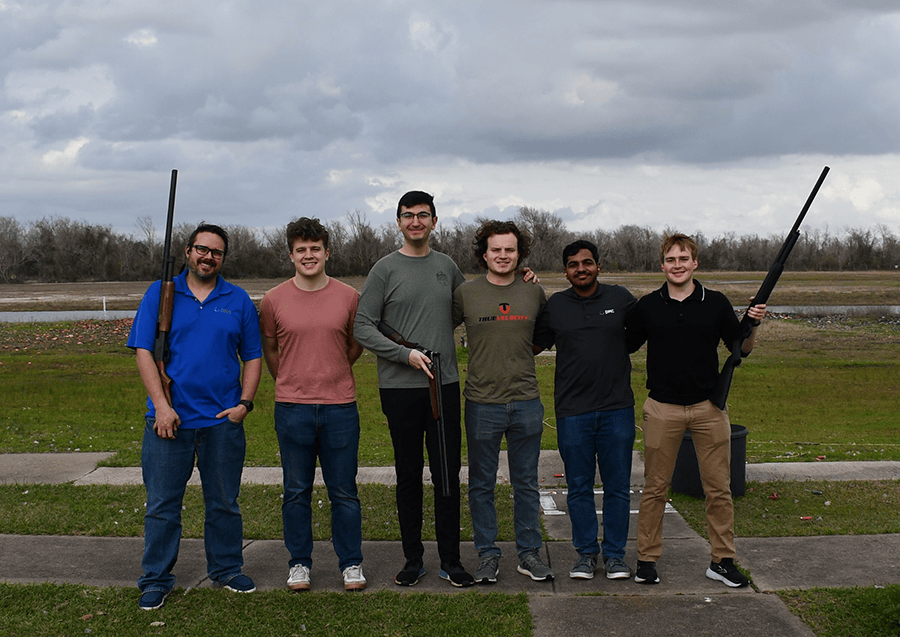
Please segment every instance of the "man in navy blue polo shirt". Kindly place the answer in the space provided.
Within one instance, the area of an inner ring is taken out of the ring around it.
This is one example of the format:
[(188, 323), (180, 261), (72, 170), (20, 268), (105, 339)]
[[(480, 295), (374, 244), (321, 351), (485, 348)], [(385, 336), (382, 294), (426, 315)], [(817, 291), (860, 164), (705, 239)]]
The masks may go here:
[(260, 381), (262, 353), (257, 310), (245, 291), (219, 277), (228, 249), (228, 234), (216, 225), (202, 224), (191, 235), (185, 250), (187, 270), (175, 278), (174, 306), (169, 341), (171, 356), (165, 368), (171, 380), (171, 405), (167, 399), (153, 358), (161, 283), (154, 282), (143, 297), (126, 345), (135, 350), (139, 373), (149, 396), (142, 450), (142, 472), (147, 493), (143, 573), (138, 582), (141, 592), (139, 607), (148, 610), (162, 607), (176, 580), (171, 571), (177, 558), (182, 528), (181, 511), (185, 489), (197, 457), (206, 508), (204, 536), (209, 577), (215, 584), (236, 592), (254, 592), (254, 582), (241, 572), (243, 532), (241, 515), (237, 501), (246, 447), (243, 420), (253, 407), (252, 401)]
[[(587, 240), (578, 240), (564, 247), (562, 258), (565, 276), (572, 287), (552, 295), (538, 317), (534, 334), (534, 348), (548, 348), (556, 344), (555, 403), (559, 452), (564, 462), (568, 487), (567, 502), (572, 529), (573, 544), (578, 556), (568, 575), (574, 579), (592, 579), (602, 563), (607, 579), (629, 579), (632, 571), (624, 559), (629, 526), (632, 454), (635, 435), (634, 399), (630, 381), (631, 365), (626, 346), (625, 321), (637, 300), (622, 286), (605, 284), (598, 281), (600, 268), (598, 247)], [(599, 528), (594, 493), (595, 475), (598, 469), (603, 486), (603, 541), (598, 543)]]

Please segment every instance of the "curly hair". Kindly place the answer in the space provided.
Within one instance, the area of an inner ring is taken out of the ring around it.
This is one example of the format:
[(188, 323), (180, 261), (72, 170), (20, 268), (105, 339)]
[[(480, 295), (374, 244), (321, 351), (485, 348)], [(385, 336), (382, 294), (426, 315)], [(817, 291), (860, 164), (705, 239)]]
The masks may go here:
[(482, 267), (487, 268), (487, 264), (484, 258), (488, 248), (488, 240), (491, 236), (498, 235), (513, 234), (517, 239), (518, 260), (516, 265), (517, 269), (529, 255), (532, 238), (525, 230), (520, 230), (513, 221), (500, 221), (492, 220), (483, 223), (476, 233), (472, 244), (475, 257), (478, 264)]
[(321, 240), (325, 249), (329, 248), (329, 234), (327, 230), (317, 218), (302, 217), (289, 223), (286, 228), (285, 235), (289, 252), (293, 250), (294, 242), (299, 239), (310, 241), (317, 241)]

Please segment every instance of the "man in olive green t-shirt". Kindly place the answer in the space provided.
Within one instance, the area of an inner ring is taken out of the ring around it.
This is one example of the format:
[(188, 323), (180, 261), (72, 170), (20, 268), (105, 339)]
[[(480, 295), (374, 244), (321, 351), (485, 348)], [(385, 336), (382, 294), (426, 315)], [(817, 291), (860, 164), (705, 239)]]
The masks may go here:
[(528, 255), (530, 238), (512, 222), (489, 221), (482, 225), (475, 237), (475, 253), (479, 264), (487, 268), (486, 276), (465, 283), (453, 292), (453, 324), (465, 323), (470, 351), (464, 394), (469, 466), (469, 499), (475, 544), (480, 560), (475, 576), (476, 583), (492, 583), (497, 581), (501, 551), (496, 544), (497, 522), (494, 495), (502, 437), (506, 435), (510, 476), (514, 491), (514, 522), (519, 571), (537, 581), (553, 579), (553, 572), (540, 558), (542, 536), (539, 521), (538, 463), (543, 425), (543, 409), (536, 380), (532, 339), (535, 321), (546, 300), (543, 289), (516, 277), (517, 266)]

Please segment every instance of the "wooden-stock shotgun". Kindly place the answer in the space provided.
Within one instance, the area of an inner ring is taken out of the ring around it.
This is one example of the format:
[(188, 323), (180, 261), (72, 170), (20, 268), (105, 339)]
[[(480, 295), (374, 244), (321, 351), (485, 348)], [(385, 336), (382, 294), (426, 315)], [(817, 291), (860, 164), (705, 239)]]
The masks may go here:
[(378, 330), (385, 336), (397, 344), (422, 352), (431, 362), (428, 366), (432, 376), (429, 380), (429, 384), (432, 412), (432, 416), (436, 423), (439, 452), (439, 460), (442, 482), (442, 497), (449, 497), (450, 493), (449, 470), (442, 399), (442, 379), (440, 359), (440, 353), (436, 351), (427, 349), (415, 343), (409, 342), (398, 332), (383, 321), (380, 321), (377, 326)]
[[(799, 228), (828, 173), (829, 167), (825, 166), (791, 230), (784, 242), (775, 261), (761, 286), (748, 307), (766, 303), (784, 269), (785, 263), (789, 255), (800, 236)], [(735, 368), (740, 365), (742, 358), (742, 346), (745, 340), (751, 335), (754, 325), (753, 320), (746, 311), (740, 323), (740, 333), (729, 348), (731, 352), (720, 373), (711, 400), (718, 407), (724, 411)]]
[(170, 359), (169, 340), (169, 334), (171, 330), (175, 287), (174, 280), (174, 263), (175, 259), (171, 247), (177, 175), (177, 170), (173, 169), (171, 175), (170, 191), (166, 226), (158, 317), (157, 331), (154, 349), (154, 358), (168, 403), (172, 406), (171, 388), (172, 380), (166, 372), (166, 365)]

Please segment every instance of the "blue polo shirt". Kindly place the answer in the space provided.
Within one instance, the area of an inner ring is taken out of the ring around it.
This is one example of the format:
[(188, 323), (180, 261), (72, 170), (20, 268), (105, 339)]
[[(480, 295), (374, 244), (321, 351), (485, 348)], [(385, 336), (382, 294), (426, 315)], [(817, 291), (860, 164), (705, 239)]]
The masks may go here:
[[(201, 304), (186, 284), (187, 271), (174, 278), (175, 287), (172, 326), (169, 338), (171, 356), (165, 371), (173, 379), (172, 390), (173, 405), (181, 420), (181, 427), (186, 429), (207, 427), (223, 423), (227, 418), (215, 418), (216, 414), (237, 405), (241, 396), (241, 362), (260, 358), (262, 354), (258, 316), (255, 306), (244, 290), (218, 277), (216, 287)], [(161, 281), (156, 281), (147, 290), (138, 309), (127, 343), (128, 348), (154, 351)], [(148, 396), (148, 417), (155, 417), (155, 409)]]

